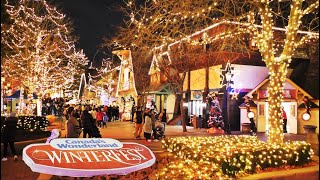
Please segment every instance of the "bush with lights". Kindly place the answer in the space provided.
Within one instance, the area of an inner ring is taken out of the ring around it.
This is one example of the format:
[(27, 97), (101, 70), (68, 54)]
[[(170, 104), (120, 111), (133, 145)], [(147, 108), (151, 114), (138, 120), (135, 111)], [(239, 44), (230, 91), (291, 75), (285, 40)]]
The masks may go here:
[[(30, 131), (43, 131), (47, 130), (49, 123), (48, 119), (46, 117), (38, 116), (18, 116), (17, 128), (21, 130)], [(4, 121), (6, 117), (2, 116), (1, 115), (2, 122), (3, 121)], [(1, 125), (3, 125), (3, 122), (2, 123)]]
[(177, 158), (164, 167), (157, 170), (157, 178), (177, 178), (206, 179), (215, 178), (234, 177), (256, 172), (260, 169), (265, 169), (271, 167), (279, 167), (285, 165), (292, 165), (299, 166), (310, 162), (313, 152), (308, 143), (301, 141), (295, 141), (284, 143), (279, 146), (269, 144), (260, 140), (255, 136), (240, 135), (242, 136), (226, 136), (204, 137), (183, 137), (167, 138), (163, 140), (163, 147), (173, 154)]
[(27, 130), (32, 131), (34, 131), (39, 130), (37, 131), (47, 130), (47, 129), (49, 122), (47, 118), (46, 117), (38, 116), (19, 116), (18, 119), (18, 125), (19, 129)]

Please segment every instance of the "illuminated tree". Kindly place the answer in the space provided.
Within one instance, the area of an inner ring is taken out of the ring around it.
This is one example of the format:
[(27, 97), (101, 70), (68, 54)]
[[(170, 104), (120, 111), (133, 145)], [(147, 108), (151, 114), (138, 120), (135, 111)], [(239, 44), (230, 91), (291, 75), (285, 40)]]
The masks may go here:
[[(268, 88), (269, 116), (269, 123), (268, 139), (269, 143), (277, 145), (283, 143), (282, 122), (280, 105), (283, 99), (282, 95), (287, 69), (295, 52), (300, 48), (304, 48), (318, 40), (318, 27), (319, 21), (317, 15), (317, 11), (319, 2), (315, 0), (305, 1), (301, 0), (289, 1), (280, 1), (262, 0), (256, 1), (246, 0), (242, 1), (234, 0), (194, 1), (151, 0), (141, 4), (129, 0), (123, 9), (127, 16), (124, 26), (119, 28), (119, 34), (109, 44), (113, 43), (121, 47), (126, 47), (131, 49), (133, 56), (147, 50), (160, 54), (166, 52), (172, 57), (185, 57), (189, 54), (189, 50), (183, 47), (190, 45), (193, 46), (211, 44), (217, 45), (216, 50), (227, 49), (232, 51), (234, 47), (243, 52), (250, 52), (243, 40), (245, 35), (249, 40), (250, 44), (256, 44), (262, 58), (270, 72), (270, 84)], [(211, 36), (204, 36), (200, 39), (194, 40), (189, 35), (193, 33), (201, 33), (202, 30), (216, 23), (220, 23), (225, 22), (230, 25), (222, 33)], [(183, 51), (172, 51), (169, 46), (176, 41)], [(177, 58), (172, 58), (173, 61), (177, 61)], [(169, 64), (165, 64), (164, 68)]]
[(48, 5), (45, 0), (33, 1), (24, 0), (14, 1), (10, 1), (5, 4), (5, 8), (10, 20), (10, 23), (1, 24), (1, 44), (5, 46), (1, 50), (7, 52), (1, 58), (2, 73), (9, 78), (19, 80), (24, 88), (27, 88), (29, 94), (36, 92), (40, 95), (65, 89), (71, 86), (74, 82), (74, 77), (82, 71), (82, 67), (87, 64), (88, 60), (82, 50), (77, 50), (75, 46), (75, 38), (71, 36), (71, 26), (64, 15), (57, 11), (55, 7)]

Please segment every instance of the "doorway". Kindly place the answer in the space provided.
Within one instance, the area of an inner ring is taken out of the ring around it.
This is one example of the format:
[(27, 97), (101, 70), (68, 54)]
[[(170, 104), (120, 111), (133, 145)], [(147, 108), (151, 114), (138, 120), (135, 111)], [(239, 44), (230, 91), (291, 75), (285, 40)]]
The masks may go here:
[[(297, 134), (297, 102), (282, 102), (281, 106), (283, 106), (287, 116), (287, 131), (288, 133)], [(266, 113), (266, 131), (268, 131), (268, 113)], [(268, 112), (268, 102), (265, 103), (266, 112)]]

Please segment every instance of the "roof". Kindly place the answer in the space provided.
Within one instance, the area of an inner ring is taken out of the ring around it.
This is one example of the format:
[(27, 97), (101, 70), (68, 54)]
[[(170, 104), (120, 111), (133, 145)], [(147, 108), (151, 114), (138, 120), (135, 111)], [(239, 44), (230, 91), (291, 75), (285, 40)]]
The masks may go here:
[[(5, 96), (6, 99), (19, 99), (20, 97), (20, 90), (15, 91), (13, 94), (12, 94), (9, 96)], [(38, 97), (34, 92), (33, 95), (33, 99), (38, 99)], [(27, 99), (27, 95), (24, 91), (24, 99)]]
[[(293, 82), (293, 81), (288, 78), (286, 78), (286, 80), (284, 81), (286, 81), (291, 85), (304, 94), (304, 96), (308, 96), (311, 99), (313, 99), (313, 97), (299, 86)], [(244, 96), (252, 97), (253, 94), (261, 87), (269, 81), (269, 78), (266, 78), (253, 89)]]
[(252, 100), (249, 100), (249, 105), (248, 107), (246, 103), (244, 103), (240, 104), (239, 107), (240, 108), (254, 107), (257, 107), (257, 103), (256, 105)]
[(170, 93), (170, 89), (168, 89), (168, 86), (172, 83), (167, 83), (157, 86), (149, 86), (148, 92), (151, 93), (164, 94), (168, 94)]
[[(193, 70), (197, 69), (202, 68), (208, 65), (210, 66), (227, 63), (228, 61), (234, 64), (238, 64), (260, 66), (265, 66), (265, 64), (262, 60), (260, 53), (257, 51), (246, 52), (246, 53), (237, 52), (235, 46), (230, 46), (232, 50), (231, 51), (221, 50), (217, 48), (219, 50), (204, 51), (204, 46), (192, 46), (195, 48), (188, 48), (184, 42), (191, 42), (189, 41), (201, 42), (203, 34), (207, 33), (210, 38), (209, 46), (214, 48), (213, 46), (221, 44), (229, 44), (224, 42), (221, 43), (218, 37), (222, 33), (233, 27), (245, 27), (249, 24), (230, 21), (221, 21), (210, 26), (185, 37), (172, 43), (168, 45), (162, 45), (154, 48), (154, 52), (159, 53), (159, 57), (160, 56), (165, 53), (167, 54), (168, 58), (153, 58), (152, 61), (149, 72), (151, 72), (151, 69), (154, 64), (158, 64), (158, 62), (153, 62), (164, 59), (168, 59), (172, 64), (171, 66), (179, 71)], [(287, 29), (283, 28), (276, 27), (272, 27), (273, 30), (278, 32), (279, 37), (285, 36)], [(318, 33), (309, 32), (307, 31), (298, 31), (298, 35), (303, 35), (307, 34), (312, 36), (319, 37)], [(305, 59), (305, 55), (300, 55), (306, 53), (298, 53), (297, 51), (302, 51), (297, 49), (296, 53), (298, 55), (297, 57), (293, 56), (295, 58)], [(188, 52), (187, 54), (179, 53), (175, 53), (181, 51), (184, 50)], [(254, 25), (255, 27), (259, 28), (263, 27), (260, 25)], [(230, 55), (234, 56), (238, 56), (237, 58), (231, 57)], [(226, 39), (222, 40), (225, 41)]]

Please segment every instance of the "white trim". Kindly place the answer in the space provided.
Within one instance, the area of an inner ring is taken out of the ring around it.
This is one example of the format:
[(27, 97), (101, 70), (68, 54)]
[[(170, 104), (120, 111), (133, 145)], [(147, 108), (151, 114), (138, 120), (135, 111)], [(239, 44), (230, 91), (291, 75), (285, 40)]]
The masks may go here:
[[(204, 32), (218, 26), (222, 24), (229, 24), (243, 25), (248, 26), (251, 24), (247, 23), (242, 23), (231, 21), (221, 21), (221, 22), (214, 24), (206, 28), (196, 32), (186, 37), (172, 43), (168, 45), (169, 48), (174, 45), (178, 43), (188, 39), (194, 36)], [(319, 33), (310, 32), (306, 31), (300, 31), (299, 29), (298, 33), (300, 34), (304, 34), (316, 36), (319, 36)], [(287, 30), (288, 32), (287, 28), (272, 27), (273, 30), (277, 30), (286, 32)], [(155, 47), (155, 49), (159, 49), (165, 46), (166, 45), (160, 45), (162, 46)], [(263, 28), (261, 27), (263, 26), (254, 24), (254, 27)]]
[[(288, 78), (286, 78), (286, 80), (284, 81), (286, 81), (293, 86), (298, 90), (304, 94), (304, 95), (309, 97), (310, 99), (314, 99), (313, 98), (310, 94), (305, 91), (300, 87)], [(252, 94), (256, 91), (262, 86), (269, 81), (269, 78), (266, 78), (253, 89), (246, 94), (245, 96), (253, 97), (252, 96)]]

